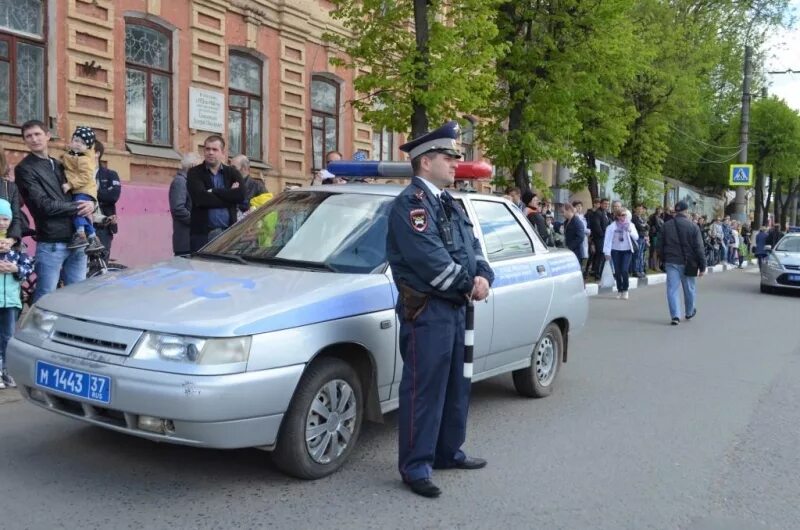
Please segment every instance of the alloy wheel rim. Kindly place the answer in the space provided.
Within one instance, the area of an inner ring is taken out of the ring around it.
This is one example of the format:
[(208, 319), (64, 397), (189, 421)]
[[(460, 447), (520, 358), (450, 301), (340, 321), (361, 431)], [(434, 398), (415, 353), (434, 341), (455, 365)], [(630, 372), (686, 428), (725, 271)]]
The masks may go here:
[(338, 459), (347, 448), (354, 433), (357, 416), (357, 404), (355, 395), (351, 386), (345, 380), (337, 379), (328, 382), (320, 388), (313, 400), (307, 415), (305, 434), (306, 446), (309, 455), (317, 464), (328, 464)]

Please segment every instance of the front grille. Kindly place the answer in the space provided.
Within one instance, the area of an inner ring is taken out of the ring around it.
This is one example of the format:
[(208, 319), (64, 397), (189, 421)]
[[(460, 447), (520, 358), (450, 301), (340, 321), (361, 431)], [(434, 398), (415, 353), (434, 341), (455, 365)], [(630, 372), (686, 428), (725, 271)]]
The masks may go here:
[(781, 274), (776, 280), (777, 283), (781, 285), (796, 287), (800, 287), (800, 279), (790, 279), (790, 275), (792, 277), (799, 278), (800, 274), (791, 274), (793, 275), (785, 274)]
[(785, 265), (784, 267), (789, 270), (796, 270), (800, 271), (800, 265)]
[(53, 341), (73, 346), (84, 347), (88, 349), (116, 354), (125, 355), (127, 351), (128, 345), (123, 343), (116, 342), (90, 337), (83, 336), (62, 331), (55, 331), (52, 337)]
[[(44, 398), (44, 402), (30, 395), (32, 388), (26, 387), (30, 397), (39, 403), (45, 404), (56, 410), (77, 418), (84, 418), (93, 420), (120, 427), (130, 428), (131, 426), (122, 411), (101, 407), (84, 403), (48, 392), (41, 388), (37, 389)], [(130, 421), (135, 425), (135, 415), (130, 417), (134, 418)]]

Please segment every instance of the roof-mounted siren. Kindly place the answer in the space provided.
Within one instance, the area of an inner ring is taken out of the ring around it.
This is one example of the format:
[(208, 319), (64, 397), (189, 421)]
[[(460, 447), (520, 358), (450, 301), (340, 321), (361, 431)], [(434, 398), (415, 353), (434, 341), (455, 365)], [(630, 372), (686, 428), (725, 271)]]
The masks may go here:
[[(386, 179), (411, 178), (415, 175), (409, 162), (364, 161), (341, 160), (328, 162), (327, 170), (335, 176), (346, 178), (379, 178)], [(492, 178), (493, 167), (489, 164), (483, 161), (478, 162), (458, 162), (455, 171), (455, 180), (486, 180)]]

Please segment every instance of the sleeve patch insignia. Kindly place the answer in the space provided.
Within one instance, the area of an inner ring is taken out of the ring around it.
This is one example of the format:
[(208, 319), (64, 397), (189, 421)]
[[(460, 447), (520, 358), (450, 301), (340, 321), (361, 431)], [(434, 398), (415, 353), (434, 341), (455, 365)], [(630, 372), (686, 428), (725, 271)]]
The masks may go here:
[(410, 211), (410, 218), (413, 229), (418, 232), (423, 232), (427, 229), (428, 225), (427, 212), (425, 209), (414, 209)]

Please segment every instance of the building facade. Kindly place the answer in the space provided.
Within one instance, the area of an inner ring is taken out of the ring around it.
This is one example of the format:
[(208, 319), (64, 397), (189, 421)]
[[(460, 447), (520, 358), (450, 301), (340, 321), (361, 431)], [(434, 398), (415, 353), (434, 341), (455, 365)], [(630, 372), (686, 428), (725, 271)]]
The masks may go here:
[(397, 155), (394, 135), (359, 123), (347, 102), (353, 99), (352, 72), (329, 65), (335, 51), (324, 44), (323, 33), (339, 29), (329, 15), (332, 5), (324, 0), (0, 0), (0, 141), (8, 151), (24, 152), (17, 127), (27, 119), (38, 118), (51, 126), (56, 150), (79, 123), (94, 127), (106, 147), (108, 165), (118, 171), (125, 182), (168, 183), (182, 152), (197, 150), (206, 136), (217, 132), (228, 140), (229, 154), (246, 153), (272, 189), (310, 182), (313, 170), (321, 167), (324, 151), (339, 150), (347, 157), (359, 149), (388, 160)]

